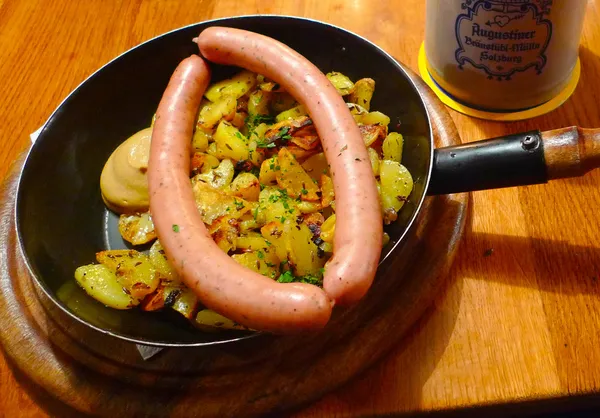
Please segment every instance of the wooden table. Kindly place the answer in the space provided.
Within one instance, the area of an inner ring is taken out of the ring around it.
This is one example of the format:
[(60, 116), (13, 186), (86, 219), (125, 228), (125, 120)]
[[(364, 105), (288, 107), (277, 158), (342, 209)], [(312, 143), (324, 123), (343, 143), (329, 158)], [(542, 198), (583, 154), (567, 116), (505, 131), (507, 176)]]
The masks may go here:
[[(545, 185), (474, 193), (465, 238), (444, 292), (401, 345), (379, 365), (303, 412), (298, 416), (351, 416), (378, 413), (433, 410), (568, 397), (597, 393), (600, 389), (600, 233), (598, 210), (600, 205), (600, 171), (582, 178)], [(8, 165), (29, 142), (29, 134), (37, 129), (70, 91), (101, 65), (134, 45), (169, 30), (209, 18), (256, 13), (287, 14), (310, 17), (340, 25), (370, 39), (416, 70), (418, 48), (424, 36), (424, 0), (371, 1), (367, 0), (274, 1), (198, 0), (163, 1), (153, 0), (107, 1), (35, 0), (0, 0), (0, 77), (3, 97), (0, 106), (0, 178), (4, 176)], [(486, 122), (451, 113), (465, 142), (533, 129), (545, 130), (578, 124), (584, 127), (600, 127), (600, 57), (600, 0), (590, 0), (581, 49), (582, 77), (574, 96), (560, 109), (530, 121), (509, 124)], [(60, 410), (13, 371), (0, 354), (0, 410), (7, 416), (31, 416), (58, 415)], [(556, 408), (554, 403), (535, 404), (535, 408)], [(501, 410), (496, 405), (485, 413)]]

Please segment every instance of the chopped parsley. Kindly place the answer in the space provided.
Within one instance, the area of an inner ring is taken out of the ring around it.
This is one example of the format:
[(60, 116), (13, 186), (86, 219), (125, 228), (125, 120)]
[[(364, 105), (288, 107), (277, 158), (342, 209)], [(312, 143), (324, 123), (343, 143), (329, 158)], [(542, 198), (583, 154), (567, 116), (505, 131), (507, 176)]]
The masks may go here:
[(277, 281), (281, 283), (287, 283), (296, 282), (312, 284), (318, 286), (322, 286), (322, 279), (318, 277), (310, 275), (303, 276), (299, 277), (295, 276), (292, 272), (288, 270), (280, 275)]
[(295, 277), (291, 272), (292, 271), (287, 271), (282, 274), (281, 274), (277, 280), (278, 282), (283, 283), (290, 283), (294, 281)]
[(276, 146), (275, 142), (268, 142), (259, 139), (259, 140), (256, 141), (257, 145), (257, 147), (262, 148), (272, 148), (276, 147)]
[(308, 194), (308, 190), (304, 188), (303, 189), (302, 187), (301, 192), (303, 195), (307, 195)]
[(236, 205), (236, 209), (239, 210), (243, 209), (245, 206), (243, 202), (241, 201), (237, 201), (237, 199), (234, 199), (234, 204)]
[(292, 139), (292, 137), (289, 133), (289, 127), (284, 127), (279, 131), (278, 135), (280, 139), (286, 141)]
[(257, 257), (260, 259), (264, 259), (264, 253), (261, 251), (257, 251)]
[(179, 225), (175, 224), (172, 225), (172, 230), (177, 233), (181, 230), (180, 229)]

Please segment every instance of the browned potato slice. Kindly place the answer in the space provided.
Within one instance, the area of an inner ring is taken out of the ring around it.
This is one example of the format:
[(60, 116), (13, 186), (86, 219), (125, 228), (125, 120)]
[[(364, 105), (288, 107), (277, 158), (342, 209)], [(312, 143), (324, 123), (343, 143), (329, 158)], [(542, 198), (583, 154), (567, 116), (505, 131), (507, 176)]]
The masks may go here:
[(275, 250), (275, 253), (279, 259), (283, 261), (288, 259), (288, 243), (287, 245), (288, 234), (285, 232), (289, 230), (289, 221), (285, 224), (279, 221), (272, 221), (261, 228), (262, 236), (271, 243)]
[(266, 81), (261, 83), (260, 82), (259, 89), (266, 92), (284, 92), (284, 90), (278, 83), (271, 81)]
[(234, 118), (236, 110), (237, 104), (236, 98), (232, 96), (225, 96), (213, 103), (207, 103), (200, 111), (197, 123), (197, 128), (211, 129), (222, 119), (230, 121)]
[(374, 125), (359, 125), (359, 128), (366, 146), (369, 147), (379, 139), (384, 139), (387, 134), (387, 129), (385, 126), (372, 124)]
[(156, 234), (153, 222), (150, 214), (147, 212), (137, 215), (121, 215), (119, 219), (118, 228), (121, 235), (124, 239), (134, 245), (140, 245), (148, 243), (156, 239)]
[(287, 242), (288, 248), (288, 259), (296, 276), (304, 276), (308, 275), (317, 276), (320, 274), (320, 269), (324, 266), (326, 259), (312, 239), (314, 235), (306, 224), (304, 223), (290, 228), (283, 234), (288, 236)]
[(370, 78), (364, 78), (357, 81), (354, 86), (354, 91), (350, 94), (349, 99), (350, 102), (357, 104), (361, 106), (368, 111), (370, 108), (370, 104), (375, 88), (375, 81)]
[(345, 96), (352, 93), (354, 91), (355, 87), (354, 83), (350, 79), (350, 78), (343, 74), (339, 72), (331, 72), (326, 74), (326, 76), (336, 89), (340, 95)]
[(147, 256), (134, 250), (111, 250), (99, 252), (95, 255), (98, 262), (104, 265), (114, 272), (119, 282), (123, 287), (126, 293), (130, 294), (135, 299), (140, 300), (157, 289), (160, 281), (158, 274)]
[(307, 214), (317, 212), (323, 209), (323, 207), (320, 202), (301, 201), (296, 203), (296, 208), (303, 214)]
[(267, 185), (271, 185), (276, 184), (276, 173), (280, 170), (279, 163), (277, 156), (274, 156), (268, 159), (267, 159), (262, 162), (259, 177), (260, 184)]
[(272, 187), (267, 187), (260, 191), (258, 212), (255, 218), (260, 222), (267, 223), (276, 220), (283, 222), (287, 219), (295, 219), (301, 214), (297, 206), (298, 203), (296, 199), (292, 199), (285, 191)]
[(192, 158), (191, 165), (191, 170), (193, 175), (196, 175), (200, 173), (207, 173), (213, 169), (217, 168), (220, 162), (216, 157), (212, 155), (199, 152), (195, 152)]
[(309, 176), (314, 180), (319, 181), (322, 174), (329, 174), (329, 168), (324, 152), (319, 152), (321, 153), (316, 154), (305, 160), (302, 164), (302, 166)]
[(199, 310), (196, 316), (195, 325), (200, 329), (207, 332), (217, 332), (221, 330), (247, 330), (249, 329), (209, 309)]
[(402, 159), (403, 143), (403, 137), (400, 133), (392, 132), (387, 135), (382, 145), (383, 157), (384, 160), (389, 160), (401, 163)]
[(199, 305), (199, 301), (195, 293), (190, 289), (186, 287), (178, 289), (178, 293), (174, 299), (173, 303), (170, 305), (171, 309), (175, 310), (186, 318), (191, 320), (195, 317)]
[(239, 226), (237, 220), (229, 216), (223, 216), (216, 219), (209, 228), (209, 232), (217, 245), (226, 253), (236, 249), (236, 241), (239, 234)]
[(122, 310), (130, 309), (139, 304), (139, 300), (135, 298), (130, 294), (126, 292), (123, 286), (118, 280), (114, 272), (106, 266), (102, 264), (91, 264), (78, 267), (75, 271), (75, 279), (88, 295), (105, 305), (112, 308)]
[(237, 197), (226, 194), (224, 191), (218, 190), (203, 182), (198, 182), (193, 185), (193, 190), (198, 209), (206, 225), (210, 225), (218, 218), (222, 216), (229, 216), (233, 218), (238, 219), (246, 213), (250, 212), (253, 208), (251, 203)]
[(358, 120), (358, 122), (367, 125), (373, 125), (378, 124), (387, 128), (390, 122), (390, 118), (386, 115), (378, 111), (369, 112), (369, 113), (365, 115), (361, 115)]
[(335, 228), (336, 214), (331, 214), (333, 215), (329, 216), (321, 226), (321, 237), (325, 242), (332, 243), (334, 238)]
[(232, 77), (228, 79), (211, 84), (206, 91), (204, 96), (210, 101), (215, 102), (226, 96), (230, 96), (237, 99), (243, 96), (255, 86), (257, 82), (257, 75), (254, 73), (244, 69)]
[(156, 240), (149, 250), (149, 259), (156, 271), (159, 276), (162, 283), (170, 284), (171, 283), (180, 283), (180, 279), (177, 274), (175, 270), (168, 260), (165, 252), (159, 240)]
[(294, 144), (288, 144), (287, 149), (294, 157), (298, 162), (303, 163), (307, 159), (316, 154), (320, 151), (320, 147), (315, 148), (311, 150), (305, 150), (301, 148)]
[(375, 176), (379, 176), (380, 168), (380, 162), (379, 155), (376, 150), (372, 149), (374, 148), (368, 147), (369, 158), (372, 166), (373, 172)]
[(234, 126), (230, 123), (225, 121), (221, 121), (218, 126), (215, 132), (214, 137), (217, 148), (217, 157), (221, 159), (228, 158), (234, 161), (243, 161), (248, 160), (249, 156), (248, 139)]
[(251, 232), (241, 236), (237, 240), (237, 248), (246, 250), (257, 251), (259, 250), (268, 251), (272, 244), (268, 241), (260, 234), (255, 232)]
[(268, 115), (269, 113), (270, 93), (260, 90), (255, 90), (249, 95), (248, 108), (248, 113), (251, 115)]
[(234, 196), (237, 196), (248, 201), (258, 201), (260, 190), (260, 184), (258, 178), (254, 175), (250, 173), (244, 172), (238, 175), (233, 181), (230, 186), (231, 192)]
[(212, 130), (210, 129), (197, 128), (193, 135), (192, 142), (192, 146), (195, 152), (205, 152), (209, 145), (212, 140)]
[(161, 284), (154, 292), (146, 296), (140, 304), (140, 308), (145, 311), (151, 312), (161, 310), (164, 306), (165, 297), (164, 292), (165, 287)]
[(333, 183), (331, 178), (326, 175), (321, 175), (320, 181), (321, 183), (321, 188), (322, 192), (321, 203), (322, 207), (326, 207), (330, 206), (333, 201), (335, 200)]
[(397, 219), (397, 213), (404, 205), (413, 189), (413, 180), (409, 171), (397, 161), (383, 160), (381, 164), (380, 172), (382, 209), (385, 223), (389, 224)]
[(287, 148), (282, 148), (277, 155), (281, 169), (276, 174), (277, 182), (280, 188), (285, 189), (290, 197), (296, 198), (300, 197), (302, 200), (313, 201), (319, 201), (318, 193), (319, 189), (310, 176), (306, 172), (290, 152)]
[(296, 119), (302, 116), (304, 116), (308, 115), (308, 111), (306, 109), (304, 105), (299, 105), (297, 106), (292, 108), (284, 111), (280, 113), (276, 116), (276, 121), (279, 122), (289, 119)]
[(195, 176), (193, 183), (195, 183), (201, 180), (215, 189), (227, 189), (233, 179), (235, 168), (231, 160), (225, 159), (220, 162), (218, 167), (201, 174)]
[(236, 112), (232, 121), (231, 120), (231, 124), (235, 126), (236, 128), (241, 129), (244, 127), (246, 119), (248, 116), (247, 112), (241, 111), (236, 111)]
[(247, 252), (242, 254), (234, 254), (232, 257), (235, 261), (269, 278), (276, 278), (279, 274), (279, 260), (276, 255), (265, 251), (258, 250), (258, 251)]

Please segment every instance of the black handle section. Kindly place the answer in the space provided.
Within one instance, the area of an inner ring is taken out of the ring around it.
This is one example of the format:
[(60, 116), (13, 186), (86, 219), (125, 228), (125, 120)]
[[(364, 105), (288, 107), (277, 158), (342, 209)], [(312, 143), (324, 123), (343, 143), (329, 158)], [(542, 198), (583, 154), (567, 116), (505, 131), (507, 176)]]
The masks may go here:
[(428, 195), (437, 195), (509, 187), (547, 183), (547, 171), (545, 163), (543, 144), (539, 130), (507, 136), (474, 142), (457, 146), (435, 149), (431, 181), (428, 191)]

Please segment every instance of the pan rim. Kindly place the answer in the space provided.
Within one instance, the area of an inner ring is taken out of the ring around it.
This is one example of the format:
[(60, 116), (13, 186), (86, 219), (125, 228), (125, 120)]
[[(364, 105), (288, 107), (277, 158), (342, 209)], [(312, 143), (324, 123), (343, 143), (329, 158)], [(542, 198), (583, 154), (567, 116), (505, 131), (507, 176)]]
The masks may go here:
[(56, 307), (70, 318), (81, 324), (105, 335), (130, 343), (153, 347), (172, 348), (208, 347), (234, 343), (259, 337), (267, 334), (260, 332), (255, 332), (217, 341), (201, 342), (172, 342), (131, 337), (125, 334), (103, 328), (93, 324), (76, 315), (58, 300), (35, 269), (34, 264), (25, 250), (21, 219), (18, 215), (22, 204), (23, 192), (22, 182), (24, 173), (29, 167), (28, 163), (32, 154), (43, 140), (48, 125), (60, 111), (66, 102), (101, 71), (131, 52), (157, 40), (200, 25), (209, 26), (225, 22), (226, 25), (236, 21), (266, 18), (307, 22), (332, 29), (358, 39), (373, 48), (393, 63), (402, 74), (418, 97), (426, 118), (430, 151), (428, 165), (423, 182), (423, 194), (415, 205), (414, 211), (397, 241), (378, 262), (380, 268), (400, 246), (404, 244), (405, 238), (413, 226), (420, 212), (427, 196), (433, 167), (434, 157), (433, 131), (430, 112), (425, 104), (424, 97), (413, 80), (397, 59), (373, 42), (354, 32), (326, 22), (310, 18), (289, 15), (267, 14), (247, 14), (200, 21), (165, 32), (138, 44), (119, 54), (95, 70), (74, 88), (56, 107), (39, 130), (39, 134), (36, 140), (27, 150), (23, 165), (19, 171), (17, 181), (17, 191), (13, 212), (17, 242), (27, 272), (41, 291)]

